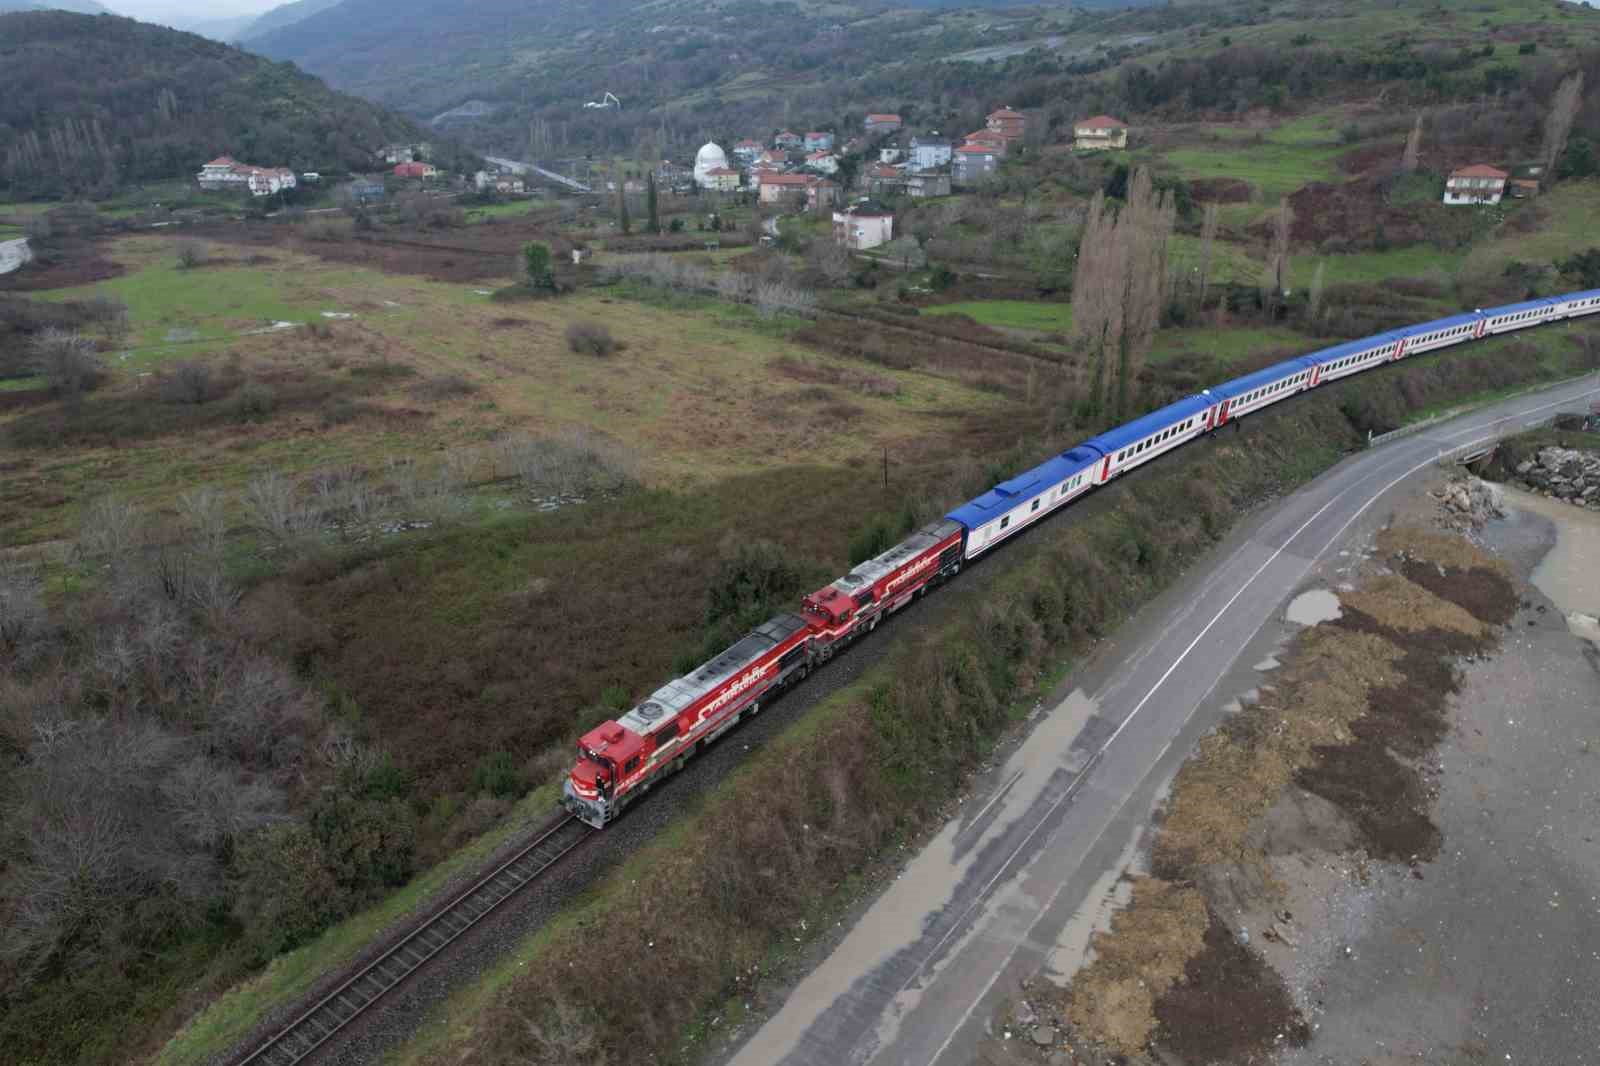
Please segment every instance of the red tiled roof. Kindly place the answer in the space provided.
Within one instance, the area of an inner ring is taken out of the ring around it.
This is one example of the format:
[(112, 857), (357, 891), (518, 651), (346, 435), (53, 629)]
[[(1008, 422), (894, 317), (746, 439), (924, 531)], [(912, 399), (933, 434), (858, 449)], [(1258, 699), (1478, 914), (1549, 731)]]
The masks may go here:
[(808, 138), (818, 138), (830, 135), (825, 132), (821, 131), (808, 131), (805, 136)]
[(982, 129), (966, 135), (965, 140), (969, 142), (980, 142), (994, 144), (1006, 142), (1006, 138), (998, 132), (986, 129)]
[(761, 174), (758, 182), (763, 185), (807, 185), (819, 181), (814, 175), (788, 174)]
[(1005, 107), (1004, 107), (989, 114), (987, 117), (991, 119), (1019, 119), (1025, 117), (1020, 113)]
[(706, 171), (707, 176), (721, 176), (738, 175), (739, 171), (731, 168), (723, 167), (715, 167)]
[(980, 155), (990, 155), (995, 154), (994, 150), (988, 147), (973, 145), (965, 145), (955, 150), (957, 154)]
[(1450, 177), (1480, 177), (1504, 179), (1509, 176), (1508, 172), (1483, 164), (1478, 164), (1458, 169), (1452, 172)]
[(222, 155), (204, 165), (207, 166), (230, 166), (234, 165), (236, 161), (231, 157), (227, 155)]
[(1075, 128), (1106, 129), (1120, 129), (1127, 128), (1126, 123), (1107, 115), (1099, 115), (1075, 123)]
[(866, 116), (867, 121), (888, 121), (901, 122), (901, 117), (897, 114), (877, 113), (873, 113)]

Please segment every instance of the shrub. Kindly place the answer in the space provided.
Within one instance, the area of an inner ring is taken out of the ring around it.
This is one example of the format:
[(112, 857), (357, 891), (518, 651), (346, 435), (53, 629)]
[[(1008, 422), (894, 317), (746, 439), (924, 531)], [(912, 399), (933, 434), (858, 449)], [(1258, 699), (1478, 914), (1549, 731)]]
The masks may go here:
[(180, 245), (178, 253), (178, 268), (186, 270), (192, 269), (204, 265), (208, 260), (208, 252), (204, 245), (194, 241), (185, 241)]
[(243, 422), (268, 417), (276, 406), (276, 395), (270, 387), (262, 383), (251, 381), (240, 388), (233, 401), (234, 416)]
[(427, 379), (414, 385), (408, 390), (411, 396), (419, 400), (437, 402), (469, 395), (478, 391), (477, 385), (458, 374), (450, 374)]
[(190, 361), (180, 363), (159, 378), (158, 393), (164, 402), (197, 405), (205, 402), (211, 397), (212, 379), (210, 368), (204, 364)]
[(619, 349), (619, 345), (605, 325), (591, 321), (572, 323), (566, 331), (566, 339), (569, 349), (575, 353), (592, 355), (600, 357), (608, 356)]
[(520, 794), (524, 787), (522, 779), (511, 753), (500, 749), (486, 756), (474, 767), (472, 778), (473, 791), (499, 797), (510, 797)]
[(104, 377), (104, 368), (91, 340), (77, 334), (55, 329), (46, 329), (35, 338), (33, 345), (35, 371), (43, 375), (56, 393), (69, 397), (91, 391), (101, 383)]

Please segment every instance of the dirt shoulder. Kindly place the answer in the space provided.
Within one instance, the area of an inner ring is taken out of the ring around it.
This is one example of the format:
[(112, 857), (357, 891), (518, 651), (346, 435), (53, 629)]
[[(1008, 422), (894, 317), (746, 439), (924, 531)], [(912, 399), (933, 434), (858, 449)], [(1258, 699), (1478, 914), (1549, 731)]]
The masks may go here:
[(1567, 624), (1577, 606), (1545, 597), (1582, 585), (1558, 566), (1600, 549), (1600, 527), (1576, 507), (1568, 515), (1510, 497), (1507, 516), (1466, 534), (1440, 532), (1436, 480), (1413, 493), (1383, 527), (1361, 531), (1289, 611), (1278, 652), (1229, 678), (1238, 707), (1185, 763), (1119, 886), (1108, 888), (1112, 917), (1067, 972), (1039, 974), (994, 1019), (982, 1063), (1188, 1063), (1275, 1061), (1286, 1065), (1590, 1061), (1600, 1033), (1591, 985), (1600, 951), (1600, 852), (1594, 822), (1600, 738), (1600, 652)]

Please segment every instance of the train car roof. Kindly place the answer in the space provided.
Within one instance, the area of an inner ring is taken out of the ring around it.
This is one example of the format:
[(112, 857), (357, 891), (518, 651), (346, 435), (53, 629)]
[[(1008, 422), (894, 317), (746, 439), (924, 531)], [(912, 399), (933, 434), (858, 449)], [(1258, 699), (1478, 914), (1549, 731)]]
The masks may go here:
[(1563, 296), (1552, 298), (1560, 302), (1566, 302), (1590, 298), (1600, 298), (1600, 289), (1594, 289), (1568, 293)]
[(1397, 338), (1391, 333), (1382, 333), (1359, 339), (1340, 343), (1311, 353), (1301, 358), (1315, 364), (1321, 364), (1394, 343)]
[(1230, 399), (1303, 371), (1312, 366), (1305, 357), (1297, 357), (1293, 359), (1284, 361), (1255, 372), (1212, 387), (1208, 392), (1213, 396), (1221, 398)]
[(1411, 326), (1402, 327), (1392, 331), (1395, 337), (1411, 337), (1468, 324), (1475, 323), (1485, 316), (1483, 312), (1474, 311), (1454, 315)]
[(924, 525), (901, 542), (875, 557), (857, 565), (850, 572), (833, 582), (833, 587), (852, 595), (864, 586), (872, 584), (888, 576), (914, 558), (957, 532), (957, 525), (946, 517)]
[(1102, 455), (1108, 455), (1123, 447), (1142, 440), (1168, 427), (1207, 410), (1216, 401), (1204, 395), (1198, 395), (1178, 401), (1104, 433), (1086, 442), (1085, 446), (1099, 450)]
[(947, 518), (971, 529), (980, 526), (994, 517), (1016, 506), (1019, 501), (1028, 499), (1045, 492), (1091, 466), (1101, 458), (1101, 454), (1080, 445), (1004, 482), (948, 513)]
[(1545, 297), (1481, 310), (1482, 317), (1493, 317), (1510, 313), (1516, 313), (1527, 310), (1544, 309), (1555, 303), (1563, 302), (1564, 298), (1558, 298)]

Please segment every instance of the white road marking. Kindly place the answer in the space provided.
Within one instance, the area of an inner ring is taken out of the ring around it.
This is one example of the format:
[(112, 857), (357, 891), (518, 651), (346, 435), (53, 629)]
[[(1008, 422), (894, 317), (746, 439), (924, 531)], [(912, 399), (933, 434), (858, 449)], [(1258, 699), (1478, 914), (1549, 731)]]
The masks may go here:
[[(1113, 742), (1245, 590), (1320, 516), (1352, 490), (1346, 490), (1328, 501), (1298, 528), (1251, 576), (1213, 617), (1139, 702), (1123, 722), (1095, 753), (1070, 787), (1036, 823), (1018, 846), (1003, 862), (998, 870), (959, 919), (929, 953), (925, 960), (901, 988), (901, 993), (920, 977), (929, 962), (964, 925), (995, 884), (1008, 870), (1019, 855), (1063, 804), (1073, 797)], [(1386, 484), (1363, 503), (1308, 560), (1296, 582), (1304, 576), (1327, 549), (1375, 502), (1402, 481), (1445, 455), (1497, 438), (1493, 432), (1485, 436), (1458, 445), (1416, 464)], [(1021, 944), (1013, 946), (969, 1006), (963, 1012), (930, 1060), (937, 1063), (1003, 972), (1011, 963)], [(1599, 387), (1559, 401), (1554, 401), (1445, 436), (1452, 437), (1529, 415), (1548, 408), (1566, 405), (1584, 397), (1600, 394)], [(1119, 815), (1136, 788), (1119, 802), (1107, 822), (1089, 843), (1087, 851), (1093, 849)], [(1066, 884), (1063, 880), (1038, 913), (1045, 913), (1052, 909)], [(1152, 764), (1159, 763), (1176, 739), (1176, 733), (1162, 748)], [(1235, 658), (1261, 629), (1262, 620), (1234, 654)], [(1185, 716), (1185, 726), (1207, 694), (1203, 694)]]

